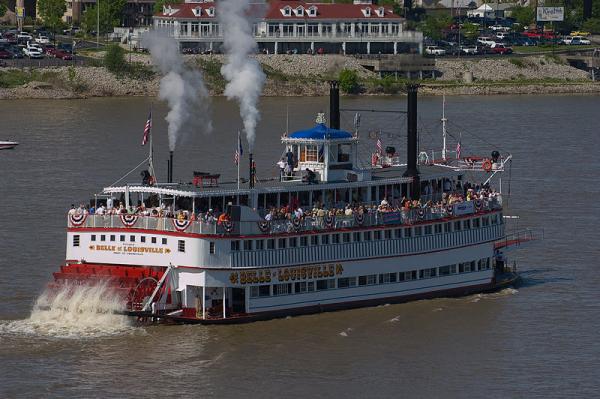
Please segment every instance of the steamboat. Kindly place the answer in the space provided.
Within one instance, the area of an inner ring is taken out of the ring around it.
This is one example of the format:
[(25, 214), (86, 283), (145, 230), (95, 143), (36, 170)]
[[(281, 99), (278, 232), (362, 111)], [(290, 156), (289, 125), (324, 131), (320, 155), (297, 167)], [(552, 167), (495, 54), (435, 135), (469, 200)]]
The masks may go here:
[[(378, 149), (367, 168), (358, 163), (359, 128), (351, 132), (340, 129), (339, 84), (331, 81), (329, 124), (321, 113), (314, 128), (282, 135), (285, 156), (281, 160), (281, 174), (278, 179), (258, 180), (251, 153), (249, 180), (222, 183), (218, 174), (195, 172), (188, 183), (173, 183), (173, 159), (169, 162), (168, 182), (157, 184), (150, 155), (142, 184), (115, 184), (103, 189), (93, 200), (93, 209), (72, 209), (68, 215), (66, 261), (54, 275), (53, 287), (108, 282), (111, 294), (123, 299), (123, 313), (146, 321), (213, 324), (242, 322), (428, 298), (456, 296), (493, 291), (517, 282), (516, 266), (510, 266), (503, 253), (508, 247), (534, 238), (530, 230), (506, 233), (501, 193), (492, 187), (512, 157), (493, 151), (489, 157), (450, 156), (444, 139), (444, 150), (439, 158), (418, 152), (417, 117), (417, 85), (407, 85), (407, 162), (401, 165), (394, 148)], [(465, 176), (480, 173), (477, 183)]]

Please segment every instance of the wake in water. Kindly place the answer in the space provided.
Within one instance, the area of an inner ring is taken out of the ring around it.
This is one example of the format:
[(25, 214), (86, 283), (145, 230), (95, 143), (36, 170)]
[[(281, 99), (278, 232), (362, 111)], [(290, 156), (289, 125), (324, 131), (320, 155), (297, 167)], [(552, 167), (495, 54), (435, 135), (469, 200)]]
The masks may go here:
[(29, 335), (76, 339), (83, 338), (93, 338), (137, 331), (126, 316), (116, 314), (113, 312), (124, 309), (122, 299), (110, 291), (113, 289), (104, 283), (92, 286), (80, 285), (67, 285), (57, 290), (47, 290), (38, 298), (28, 319), (12, 321), (0, 324), (0, 335)]
[(478, 294), (468, 297), (470, 302), (474, 303), (478, 302), (482, 299), (489, 299), (493, 300), (502, 298), (508, 296), (517, 294), (519, 290), (512, 288), (506, 288), (496, 292), (484, 294)]

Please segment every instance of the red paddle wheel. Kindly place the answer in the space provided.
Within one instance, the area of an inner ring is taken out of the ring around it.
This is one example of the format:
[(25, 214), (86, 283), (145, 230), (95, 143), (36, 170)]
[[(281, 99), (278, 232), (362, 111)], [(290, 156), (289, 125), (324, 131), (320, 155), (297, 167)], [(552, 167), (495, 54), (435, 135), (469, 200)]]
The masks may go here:
[(108, 289), (106, 295), (114, 298), (115, 296), (123, 301), (124, 310), (135, 311), (141, 311), (145, 302), (151, 296), (167, 268), (162, 267), (114, 265), (83, 263), (68, 263), (60, 267), (60, 271), (53, 273), (54, 282), (49, 284), (50, 289), (58, 290), (67, 286), (107, 284)]

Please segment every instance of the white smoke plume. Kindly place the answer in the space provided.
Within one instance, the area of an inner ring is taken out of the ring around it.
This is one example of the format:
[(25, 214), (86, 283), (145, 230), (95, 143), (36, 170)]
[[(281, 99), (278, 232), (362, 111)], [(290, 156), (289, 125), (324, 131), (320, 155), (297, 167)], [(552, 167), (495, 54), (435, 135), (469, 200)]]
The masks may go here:
[(253, 35), (252, 26), (252, 18), (250, 14), (250, 0), (222, 0), (218, 5), (218, 19), (223, 30), (224, 46), (227, 56), (227, 63), (221, 67), (221, 72), (228, 82), (224, 92), (228, 99), (234, 99), (238, 101), (250, 152), (253, 151), (255, 139), (255, 129), (260, 116), (257, 105), (266, 77), (258, 61), (250, 56), (256, 53), (257, 45)]
[(200, 71), (192, 69), (186, 65), (179, 51), (178, 43), (164, 31), (154, 31), (144, 34), (142, 41), (144, 47), (149, 49), (152, 57), (153, 64), (157, 66), (163, 76), (160, 84), (159, 99), (167, 101), (170, 110), (165, 119), (168, 123), (169, 150), (173, 152), (180, 136), (196, 131), (201, 131), (207, 133), (212, 131), (212, 123), (209, 117), (209, 94)]

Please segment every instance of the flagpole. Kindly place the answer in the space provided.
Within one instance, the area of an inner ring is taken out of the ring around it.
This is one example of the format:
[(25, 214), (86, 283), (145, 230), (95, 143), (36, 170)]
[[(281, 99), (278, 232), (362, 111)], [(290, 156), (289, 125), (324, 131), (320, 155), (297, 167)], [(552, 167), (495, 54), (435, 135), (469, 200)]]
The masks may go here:
[(154, 177), (154, 178), (156, 182), (155, 170), (154, 172), (153, 161), (153, 128), (152, 123), (153, 125), (152, 116), (152, 103), (151, 101), (150, 108), (150, 121), (149, 142), (149, 167), (151, 176)]
[(237, 169), (237, 189), (239, 192), (240, 186), (240, 166), (241, 160), (240, 141), (240, 132), (238, 129), (238, 140), (236, 144), (237, 148), (236, 151), (238, 152)]

